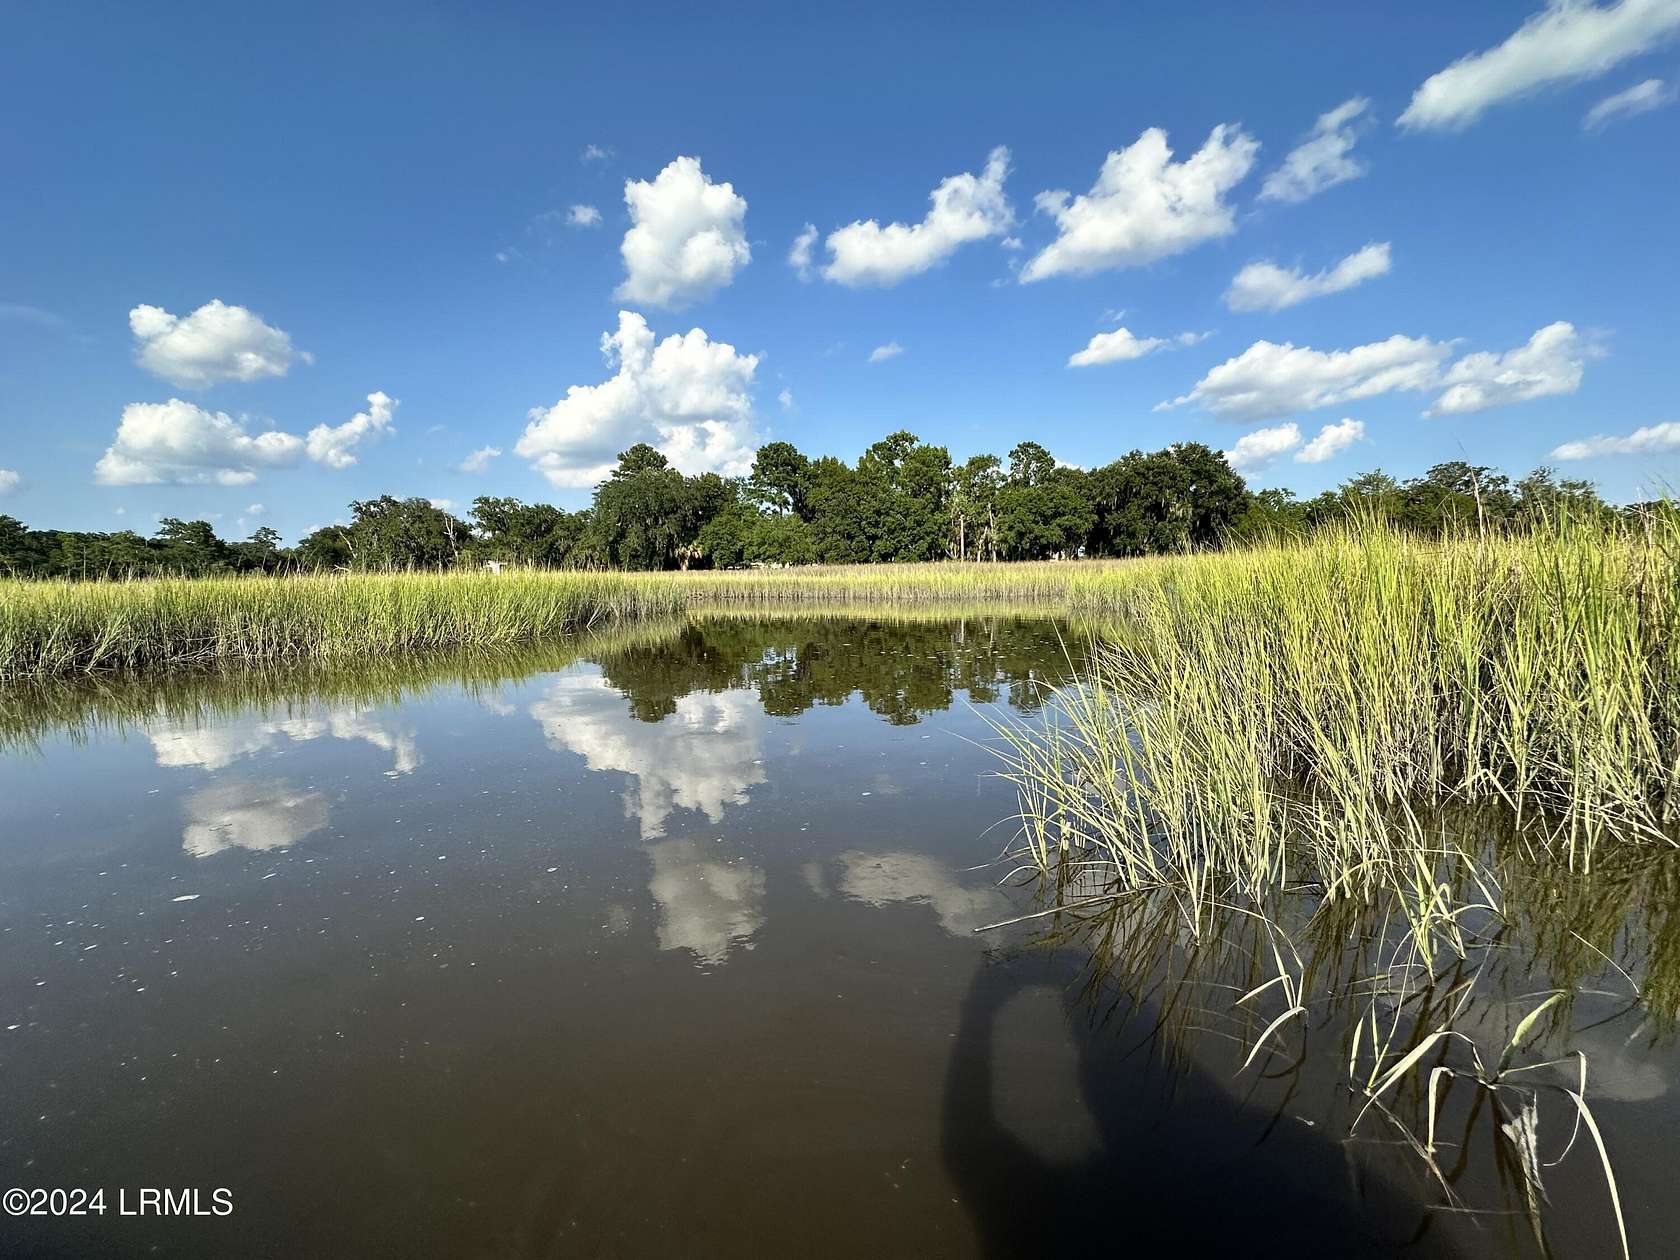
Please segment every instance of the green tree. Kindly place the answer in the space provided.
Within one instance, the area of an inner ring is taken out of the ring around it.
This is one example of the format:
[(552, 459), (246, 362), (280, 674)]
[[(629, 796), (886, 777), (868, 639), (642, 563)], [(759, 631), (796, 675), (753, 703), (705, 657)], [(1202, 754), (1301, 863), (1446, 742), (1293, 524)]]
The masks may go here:
[(343, 532), (351, 555), (350, 566), (362, 569), (440, 568), (456, 564), (471, 535), (467, 524), (423, 498), (398, 499), (387, 494), (375, 499), (351, 502), (352, 522)]
[(1019, 444), (1010, 451), (1009, 472), (996, 496), (997, 542), (1007, 559), (1039, 559), (1077, 555), (1097, 519), (1081, 471), (1059, 466), (1045, 447), (1031, 441)]
[(992, 454), (980, 454), (971, 457), (952, 473), (951, 519), (955, 534), (952, 554), (958, 559), (998, 559), (997, 505), (999, 492), (1005, 482), (1000, 459)]
[(792, 513), (806, 520), (810, 520), (811, 461), (788, 442), (779, 441), (768, 443), (757, 450), (747, 485), (747, 496), (767, 512), (782, 514)]

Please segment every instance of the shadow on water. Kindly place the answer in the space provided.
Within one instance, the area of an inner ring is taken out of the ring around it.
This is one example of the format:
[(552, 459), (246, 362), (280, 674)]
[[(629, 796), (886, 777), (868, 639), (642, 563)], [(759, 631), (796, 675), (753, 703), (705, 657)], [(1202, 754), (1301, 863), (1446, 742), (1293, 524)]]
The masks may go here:
[[(1359, 1166), (1344, 1148), (1293, 1115), (1244, 1102), (1208, 1072), (1164, 1059), (1154, 1035), (1158, 1023), (1147, 1006), (1132, 1006), (1120, 1027), (1090, 1017), (1081, 992), (1082, 967), (1071, 955), (1039, 953), (978, 969), (964, 1000), (943, 1091), (942, 1142), (944, 1163), (980, 1235), (985, 1256), (1005, 1257), (1088, 1252), (1201, 1256), (1445, 1256), (1458, 1254), (1426, 1210)], [(1008, 1009), (1032, 993), (1055, 994), (1073, 1042), (1074, 1072), (1084, 1117), (1039, 1127), (1038, 1141), (1018, 1131), (1035, 1106), (1050, 1105), (1036, 1064), (1011, 1051)], [(1068, 1127), (1085, 1130), (1068, 1143)]]

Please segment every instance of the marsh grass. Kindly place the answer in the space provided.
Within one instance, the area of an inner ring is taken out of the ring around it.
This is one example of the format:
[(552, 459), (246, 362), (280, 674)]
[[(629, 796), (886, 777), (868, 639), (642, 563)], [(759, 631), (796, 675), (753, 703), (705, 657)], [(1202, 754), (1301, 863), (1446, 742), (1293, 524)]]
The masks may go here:
[(1063, 611), (1129, 567), (1125, 561), (1066, 564), (922, 564), (741, 572), (621, 573), (518, 571), (503, 574), (421, 573), (74, 582), (0, 579), (0, 677), (38, 676), (225, 662), (345, 661), (388, 654), (531, 644), (618, 622), (704, 610), (767, 614), (789, 609), (924, 608), (940, 612), (983, 605)]
[[(1005, 775), (1019, 788), (1021, 829), (1015, 854), (1063, 897), (1069, 868), (1117, 903), (1166, 900), (1186, 938), (1209, 947), (1238, 919), (1259, 924), (1270, 974), (1230, 999), (1270, 1015), (1250, 1036), (1245, 1066), (1285, 1042), (1320, 1002), (1349, 995), (1362, 1005), (1347, 1052), (1346, 1082), (1366, 1100), (1361, 1113), (1394, 1117), (1391, 1100), (1408, 1081), (1424, 1081), (1424, 1123), (1402, 1130), (1437, 1176), (1437, 1097), (1454, 1079), (1472, 1083), (1494, 1101), (1506, 1155), (1523, 1171), (1527, 1209), (1539, 1213), (1538, 1107), (1542, 1094), (1561, 1094), (1601, 1161), (1613, 1203), (1617, 1195), (1608, 1153), (1586, 1098), (1586, 1057), (1573, 1087), (1532, 1083), (1552, 1062), (1523, 1059), (1539, 1028), (1568, 1008), (1574, 991), (1566, 984), (1543, 991), (1504, 1039), (1471, 1029), (1480, 1001), (1475, 960), (1508, 920), (1483, 830), (1461, 825), (1465, 810), (1497, 810), (1505, 820), (1504, 856), (1581, 883), (1612, 857), (1673, 850), (1680, 799), (1680, 546), (1671, 523), (1632, 531), (1560, 521), (1521, 538), (1466, 536), (1425, 542), (1364, 523), (1295, 543), (1149, 566), (1079, 586), (1113, 618), (1082, 679), (1058, 692), (1043, 722), (999, 721)], [(1380, 957), (1341, 947), (1304, 958), (1300, 938), (1351, 908), (1366, 918), (1362, 938)], [(1290, 902), (1313, 907), (1303, 924)]]

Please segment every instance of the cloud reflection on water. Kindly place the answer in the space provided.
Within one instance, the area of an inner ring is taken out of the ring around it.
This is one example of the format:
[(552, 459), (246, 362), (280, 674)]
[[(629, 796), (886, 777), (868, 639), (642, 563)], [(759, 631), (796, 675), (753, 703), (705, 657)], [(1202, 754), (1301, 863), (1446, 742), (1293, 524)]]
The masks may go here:
[(599, 674), (575, 672), (555, 677), (544, 696), (528, 706), (551, 747), (583, 756), (590, 770), (621, 772), (636, 780), (624, 799), (627, 815), (638, 822), (642, 840), (663, 838), (669, 818), (676, 809), (696, 810), (714, 824), (722, 823), (727, 806), (747, 804), (750, 789), (767, 781), (762, 761), (763, 734), (768, 722), (756, 695), (748, 691), (696, 692), (676, 698), (674, 712), (657, 722), (636, 721), (627, 711), (624, 696)]
[(997, 889), (987, 886), (972, 886), (961, 883), (948, 865), (927, 855), (901, 851), (873, 852), (850, 850), (837, 857), (837, 891), (876, 909), (901, 903), (929, 905), (946, 931), (956, 936), (968, 936), (978, 927), (1005, 917), (1009, 903)]
[(765, 873), (743, 858), (731, 857), (711, 840), (664, 838), (676, 810), (693, 810), (718, 825), (729, 807), (747, 804), (751, 788), (766, 781), (761, 749), (767, 720), (756, 695), (750, 692), (696, 692), (676, 698), (673, 711), (654, 723), (633, 718), (622, 693), (597, 673), (569, 672), (552, 679), (544, 695), (528, 707), (551, 747), (582, 756), (591, 771), (624, 773), (634, 781), (623, 796), (626, 816), (635, 822), (652, 864), (648, 887), (659, 913), (657, 940), (661, 950), (687, 949), (701, 966), (721, 965), (735, 948), (746, 946), (764, 921)]
[(716, 844), (692, 839), (658, 841), (647, 847), (653, 865), (648, 887), (659, 908), (658, 943), (661, 950), (688, 949), (702, 965), (722, 965), (736, 946), (751, 948), (751, 937), (764, 924), (763, 902), (766, 886), (765, 872), (743, 859), (730, 860), (719, 853)]
[(345, 705), (275, 721), (260, 717), (203, 725), (160, 721), (149, 724), (145, 730), (159, 767), (195, 767), (213, 771), (223, 769), (240, 759), (276, 748), (284, 740), (300, 743), (326, 737), (348, 741), (362, 741), (393, 754), (392, 776), (412, 774), (424, 761), (411, 730), (379, 717), (377, 711)]
[(265, 851), (286, 848), (326, 825), (329, 805), (321, 792), (299, 790), (279, 780), (260, 781), (240, 780), (208, 786), (183, 798), (183, 806), (188, 819), (181, 847), (190, 855), (203, 859), (231, 849)]

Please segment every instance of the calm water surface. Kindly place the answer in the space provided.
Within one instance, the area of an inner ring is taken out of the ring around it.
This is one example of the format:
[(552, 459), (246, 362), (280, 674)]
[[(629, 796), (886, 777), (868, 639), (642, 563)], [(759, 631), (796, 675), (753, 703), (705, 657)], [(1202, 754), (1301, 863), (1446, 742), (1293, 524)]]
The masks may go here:
[[(181, 684), (58, 697), (19, 717), (0, 772), (0, 1184), (106, 1188), (104, 1217), (0, 1219), (0, 1252), (316, 1255), (1021, 1255), (1071, 1248), (1108, 1254), (1457, 1255), (1533, 1253), (1522, 1218), (1445, 1215), (1392, 1133), (1349, 1144), (1335, 1065), (1304, 1051), (1239, 1075), (1243, 1050), (1217, 1034), (1161, 1036), (1175, 993), (1092, 973), (1089, 946), (1044, 947), (1038, 921), (976, 934), (1035, 905), (987, 863), (1009, 838), (1014, 789), (993, 777), (985, 712), (1031, 714), (1070, 660), (1053, 623), (983, 618), (906, 626), (865, 620), (705, 621), (586, 646), (582, 659), (481, 664), (411, 685), (323, 683), (316, 695)], [(1616, 1156), (1637, 1253), (1676, 1255), (1674, 1054), (1624, 1002), (1594, 1032), (1609, 1091), (1593, 1099)], [(1549, 1178), (1560, 1254), (1612, 1254), (1602, 1175), (1579, 1152)], [(146, 1187), (229, 1189), (233, 1215), (181, 1220), (116, 1216), (116, 1193)], [(1471, 1124), (1458, 1188), (1469, 1201), (1507, 1208), (1488, 1126)]]

